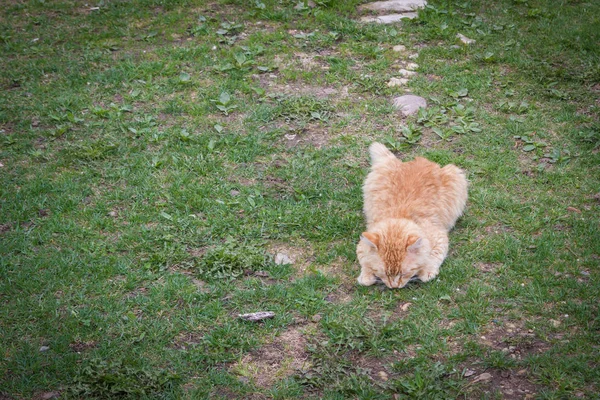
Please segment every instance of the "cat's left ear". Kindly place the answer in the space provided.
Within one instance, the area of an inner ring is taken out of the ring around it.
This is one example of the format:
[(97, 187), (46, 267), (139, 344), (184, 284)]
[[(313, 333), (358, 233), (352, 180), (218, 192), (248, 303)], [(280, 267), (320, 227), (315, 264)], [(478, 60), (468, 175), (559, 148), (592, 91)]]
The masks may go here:
[(376, 249), (378, 249), (377, 248), (379, 244), (379, 235), (375, 233), (365, 232), (363, 232), (360, 237), (360, 240), (363, 241), (372, 247)]
[(422, 246), (423, 244), (423, 239), (419, 237), (413, 236), (408, 237), (408, 242), (407, 251), (411, 253), (417, 253)]

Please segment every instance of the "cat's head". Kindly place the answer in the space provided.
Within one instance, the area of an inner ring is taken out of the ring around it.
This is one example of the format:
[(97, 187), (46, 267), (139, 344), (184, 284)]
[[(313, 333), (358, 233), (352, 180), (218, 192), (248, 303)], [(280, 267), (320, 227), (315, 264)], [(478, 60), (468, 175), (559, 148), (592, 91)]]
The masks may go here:
[(389, 288), (400, 288), (405, 286), (411, 278), (417, 274), (428, 251), (429, 244), (423, 234), (411, 224), (392, 221), (374, 230), (362, 233), (357, 249), (358, 258), (362, 267), (368, 269)]

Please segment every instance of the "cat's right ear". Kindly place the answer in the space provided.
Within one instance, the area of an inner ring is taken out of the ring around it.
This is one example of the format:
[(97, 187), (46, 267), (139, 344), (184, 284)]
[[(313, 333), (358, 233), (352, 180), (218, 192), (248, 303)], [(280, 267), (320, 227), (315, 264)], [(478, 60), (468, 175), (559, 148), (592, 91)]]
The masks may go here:
[(380, 240), (379, 234), (375, 233), (367, 232), (363, 232), (360, 237), (360, 240), (363, 241), (372, 247), (376, 249), (378, 249), (377, 248), (379, 244), (379, 238)]

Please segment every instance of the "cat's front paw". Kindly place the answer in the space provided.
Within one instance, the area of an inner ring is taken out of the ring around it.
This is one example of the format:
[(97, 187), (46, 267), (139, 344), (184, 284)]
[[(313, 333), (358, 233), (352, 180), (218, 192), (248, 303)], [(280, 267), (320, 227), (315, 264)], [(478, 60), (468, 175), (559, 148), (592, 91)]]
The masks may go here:
[(366, 286), (370, 286), (376, 283), (377, 281), (377, 277), (376, 279), (375, 275), (362, 272), (361, 273), (357, 280), (360, 285)]
[(418, 274), (418, 278), (423, 282), (425, 282), (429, 281), (433, 279), (438, 276), (439, 271), (423, 271)]

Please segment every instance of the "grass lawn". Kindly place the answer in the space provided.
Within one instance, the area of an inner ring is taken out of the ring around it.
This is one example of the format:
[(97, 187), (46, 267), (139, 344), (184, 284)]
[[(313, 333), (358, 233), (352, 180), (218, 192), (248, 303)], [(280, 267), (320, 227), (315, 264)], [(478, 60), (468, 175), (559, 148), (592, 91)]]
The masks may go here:
[[(475, 398), (534, 399), (594, 398), (600, 390), (600, 2), (590, 0), (503, 0), (431, 1), (417, 19), (393, 25), (358, 24), (360, 0), (321, 0), (312, 8), (291, 0), (99, 0), (7, 0), (0, 14), (0, 399), (157, 398), (167, 399), (220, 398), (432, 399)], [(437, 280), (396, 290), (359, 286), (355, 245), (363, 228), (361, 184), (368, 170), (367, 148), (374, 140), (383, 142), (404, 160), (420, 154), (441, 164), (454, 163), (467, 171), (471, 186), (468, 208), (450, 236), (451, 249)], [(392, 107), (392, 99), (409, 91), (427, 99), (428, 108), (406, 118)], [(387, 82), (411, 62), (418, 73), (404, 86), (388, 87)], [(237, 314), (271, 310), (276, 316), (259, 324), (240, 320)], [(477, 41), (469, 45), (460, 43), (457, 33)], [(274, 263), (277, 254), (289, 257), (290, 264)]]

